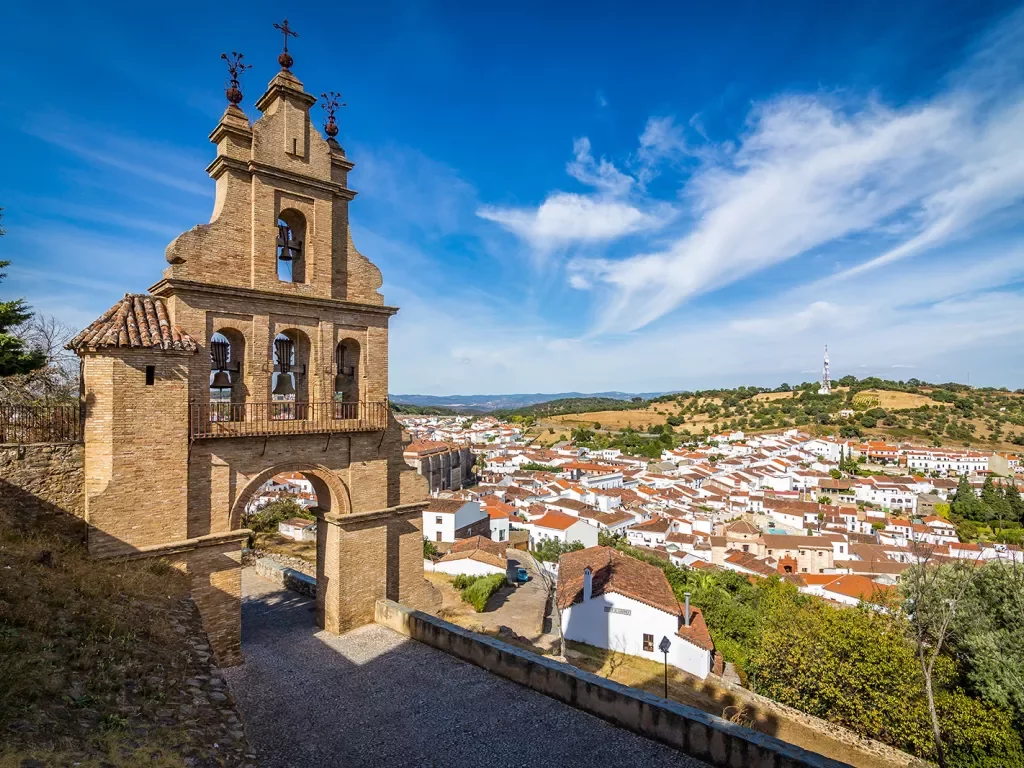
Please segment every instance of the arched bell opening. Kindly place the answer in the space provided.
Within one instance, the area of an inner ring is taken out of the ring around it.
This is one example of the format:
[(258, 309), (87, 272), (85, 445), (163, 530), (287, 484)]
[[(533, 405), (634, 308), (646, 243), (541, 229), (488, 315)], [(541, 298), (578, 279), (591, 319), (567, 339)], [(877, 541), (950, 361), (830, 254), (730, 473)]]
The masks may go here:
[(244, 336), (239, 332), (232, 329), (223, 329), (214, 333), (211, 337), (209, 346), (211, 367), (209, 380), (210, 400), (221, 420), (232, 420), (237, 409), (233, 407), (244, 404), (246, 397), (246, 390), (242, 377), (245, 342)]
[(306, 221), (304, 216), (299, 212), (293, 209), (286, 209), (280, 213), (277, 224), (276, 256), (277, 272), (278, 279), (283, 282), (301, 283), (305, 282), (306, 244)]
[(345, 339), (336, 345), (335, 356), (335, 373), (334, 388), (335, 418), (358, 418), (358, 405), (360, 398), (360, 382), (359, 378), (360, 348), (358, 341), (351, 339)]
[(305, 411), (309, 408), (308, 385), (308, 371), (310, 344), (305, 334), (297, 330), (287, 330), (277, 334), (273, 344), (273, 370), (271, 400), (273, 405), (272, 416), (277, 419), (300, 419), (307, 418)]

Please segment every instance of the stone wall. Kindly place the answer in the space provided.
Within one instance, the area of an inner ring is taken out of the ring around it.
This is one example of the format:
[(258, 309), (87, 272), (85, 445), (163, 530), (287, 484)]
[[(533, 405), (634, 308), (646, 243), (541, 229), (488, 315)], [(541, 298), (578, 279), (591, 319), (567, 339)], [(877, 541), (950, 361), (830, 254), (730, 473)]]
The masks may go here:
[(462, 628), (388, 600), (381, 600), (376, 603), (375, 621), (383, 626), (474, 664), (482, 668), (651, 739), (661, 742), (716, 766), (763, 766), (767, 768), (795, 768), (800, 765), (821, 768), (849, 768), (848, 764), (835, 761), (696, 709), (628, 687)]
[[(0, 445), (0, 519), (23, 525), (37, 525), (64, 518), (64, 512), (79, 520), (84, 517), (83, 477), (84, 469), (83, 446), (79, 444), (39, 444), (35, 445)], [(84, 532), (84, 527), (80, 527), (79, 536)]]

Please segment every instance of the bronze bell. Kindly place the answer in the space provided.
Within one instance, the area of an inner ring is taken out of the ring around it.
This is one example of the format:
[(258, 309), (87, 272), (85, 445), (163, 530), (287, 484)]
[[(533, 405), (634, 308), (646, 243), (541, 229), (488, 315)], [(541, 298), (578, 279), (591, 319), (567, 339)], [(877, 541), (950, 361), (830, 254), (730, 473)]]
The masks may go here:
[(290, 229), (286, 224), (278, 224), (278, 235), (276, 243), (279, 253), (279, 258), (284, 261), (291, 261), (293, 257), (288, 247), (288, 243), (290, 238)]
[(281, 373), (288, 373), (291, 368), (291, 363), (293, 351), (293, 344), (292, 340), (286, 337), (279, 337), (274, 341), (275, 352), (278, 368)]
[(218, 389), (227, 389), (232, 387), (232, 383), (229, 374), (225, 371), (217, 371), (214, 375), (211, 388)]
[(291, 374), (279, 374), (273, 391), (273, 395), (282, 396), (294, 396), (296, 391)]

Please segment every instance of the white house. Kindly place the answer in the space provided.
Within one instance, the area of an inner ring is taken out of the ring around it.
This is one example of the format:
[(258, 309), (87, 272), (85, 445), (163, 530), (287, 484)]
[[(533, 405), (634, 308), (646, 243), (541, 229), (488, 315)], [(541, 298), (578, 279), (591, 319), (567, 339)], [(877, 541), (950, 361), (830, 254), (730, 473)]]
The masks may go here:
[(290, 518), (279, 523), (278, 527), (278, 531), (281, 535), (296, 541), (316, 541), (317, 521), (299, 518)]
[(622, 554), (610, 547), (594, 547), (582, 551), (564, 554), (560, 559), (557, 595), (564, 635), (568, 639), (660, 662), (667, 659), (659, 647), (665, 638), (669, 644), (667, 663), (704, 680), (713, 666), (714, 645), (699, 609), (679, 604), (661, 569)]
[(641, 523), (630, 528), (626, 531), (627, 539), (630, 545), (635, 546), (657, 547), (665, 545), (667, 535), (674, 531), (673, 521), (664, 517), (656, 517), (651, 520)]
[(579, 542), (586, 547), (592, 547), (597, 545), (598, 537), (598, 528), (576, 517), (553, 511), (550, 511), (523, 527), (530, 531), (530, 549), (535, 549), (546, 539), (552, 539), (564, 544)]
[(490, 536), (493, 541), (501, 543), (509, 541), (510, 519), (510, 514), (514, 514), (514, 508), (499, 502), (490, 504), (485, 508), (490, 520)]
[(479, 502), (460, 499), (452, 499), (434, 498), (423, 512), (423, 537), (433, 542), (453, 542), (457, 539), (481, 535), (490, 536), (490, 519), (487, 512), (482, 510)]

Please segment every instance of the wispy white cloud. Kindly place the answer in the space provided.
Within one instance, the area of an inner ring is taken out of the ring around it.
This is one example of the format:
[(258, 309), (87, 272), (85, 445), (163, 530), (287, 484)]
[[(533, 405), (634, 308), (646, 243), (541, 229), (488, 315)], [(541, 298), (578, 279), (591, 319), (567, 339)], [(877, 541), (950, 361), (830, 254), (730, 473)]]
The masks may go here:
[[(565, 337), (558, 327), (536, 322), (510, 322), (506, 313), (458, 300), (449, 306), (435, 301), (422, 308), (411, 298), (391, 336), (400, 351), (392, 355), (396, 391), (411, 391), (421, 381), (420, 390), (433, 393), (535, 391), (599, 391), (613, 389), (650, 391), (746, 384), (775, 385), (785, 380), (819, 377), (822, 345), (827, 339), (834, 375), (892, 375), (893, 371), (913, 367), (915, 375), (941, 381), (963, 378), (958, 361), (985, 358), (989, 383), (1001, 385), (1014, 370), (1013, 355), (998, 354), (1024, 332), (1024, 295), (999, 287), (1024, 277), (1024, 248), (1001, 254), (982, 253), (969, 260), (961, 257), (936, 266), (923, 281), (909, 265), (894, 272), (872, 271), (853, 278), (832, 299), (821, 301), (813, 286), (799, 286), (781, 296), (764, 299), (740, 310), (708, 309), (678, 324), (660, 326), (627, 336)], [(429, 327), (434, 344), (416, 336)], [(465, 326), (466, 311), (476, 318), (471, 328)], [(419, 370), (430, 370), (427, 383)]]
[(566, 166), (567, 173), (583, 184), (594, 187), (605, 194), (615, 197), (627, 196), (635, 184), (635, 179), (616, 168), (614, 164), (603, 157), (596, 161), (591, 152), (591, 144), (588, 138), (582, 137), (574, 140), (573, 151), (574, 157)]
[(609, 241), (629, 234), (658, 226), (660, 222), (656, 216), (642, 211), (629, 203), (615, 200), (605, 200), (581, 194), (560, 192), (550, 195), (537, 209), (484, 206), (477, 210), (480, 217), (498, 223), (529, 242), (540, 251), (579, 242), (588, 243)]
[(572, 159), (566, 165), (567, 174), (582, 184), (596, 190), (591, 193), (551, 192), (538, 207), (480, 206), (476, 212), (479, 217), (497, 223), (526, 241), (534, 248), (535, 255), (543, 256), (552, 250), (575, 244), (593, 244), (606, 243), (635, 233), (658, 229), (672, 217), (671, 205), (649, 201), (642, 205), (634, 202), (630, 193), (637, 185), (637, 179), (621, 170), (606, 158), (594, 159), (589, 138), (583, 137), (574, 141)]
[[(155, 142), (151, 142), (115, 133), (107, 129), (75, 121), (76, 128), (74, 135), (53, 125), (61, 126), (72, 122), (64, 118), (51, 115), (45, 117), (39, 116), (24, 127), (25, 132), (76, 156), (90, 164), (107, 167), (182, 192), (207, 197), (213, 197), (213, 186), (205, 177), (203, 169), (209, 161), (197, 152)], [(163, 169), (184, 169), (177, 173)]]
[(573, 287), (595, 289), (595, 333), (639, 329), (699, 295), (716, 290), (793, 259), (857, 238), (862, 245), (853, 266), (840, 267), (831, 281), (835, 283), (945, 245), (976, 230), (992, 216), (1024, 200), (1024, 89), (1019, 72), (1024, 60), (1024, 8), (979, 43), (977, 49), (934, 98), (896, 107), (875, 98), (838, 93), (789, 94), (755, 104), (739, 137), (718, 143), (706, 141), (699, 119), (687, 126), (668, 116), (650, 118), (640, 136), (631, 177), (606, 159), (594, 160), (589, 142), (577, 141), (569, 174), (599, 191), (586, 199), (552, 192), (537, 209), (485, 210), (483, 214), (531, 242), (609, 240), (652, 228), (642, 217), (656, 203), (644, 196), (645, 185), (668, 166), (691, 170), (672, 205), (690, 225), (623, 257), (582, 253), (571, 260), (567, 274)]

